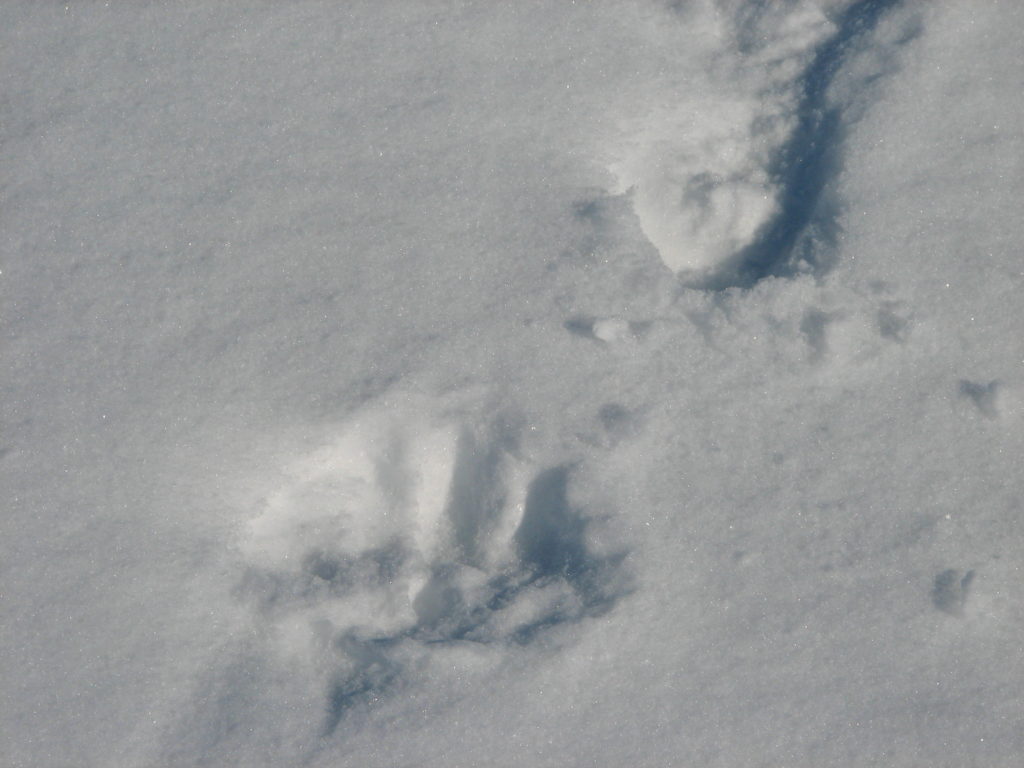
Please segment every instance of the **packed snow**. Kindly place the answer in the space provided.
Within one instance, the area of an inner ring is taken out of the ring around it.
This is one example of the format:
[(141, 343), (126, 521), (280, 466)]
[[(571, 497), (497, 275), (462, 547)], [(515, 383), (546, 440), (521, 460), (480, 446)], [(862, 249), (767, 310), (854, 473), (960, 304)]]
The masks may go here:
[(1024, 222), (1024, 4), (994, 0), (681, 0), (337, 2), (43, 2), (11, 0), (0, 5), (0, 386), (0, 488), (0, 764), (7, 766), (1016, 766), (1024, 759)]

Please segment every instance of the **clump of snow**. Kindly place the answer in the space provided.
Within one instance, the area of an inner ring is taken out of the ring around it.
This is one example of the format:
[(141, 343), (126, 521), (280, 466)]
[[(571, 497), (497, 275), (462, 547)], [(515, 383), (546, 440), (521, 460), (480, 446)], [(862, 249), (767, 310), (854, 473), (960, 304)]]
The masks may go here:
[(653, 113), (643, 118), (649, 126), (630, 133), (637, 147), (628, 157), (612, 166), (620, 193), (630, 192), (640, 225), (666, 265), (675, 272), (699, 276), (718, 266), (750, 242), (776, 208), (776, 190), (767, 170), (771, 147), (777, 148), (779, 141), (757, 136), (756, 123), (763, 113), (757, 101), (712, 99), (690, 103), (667, 114)]

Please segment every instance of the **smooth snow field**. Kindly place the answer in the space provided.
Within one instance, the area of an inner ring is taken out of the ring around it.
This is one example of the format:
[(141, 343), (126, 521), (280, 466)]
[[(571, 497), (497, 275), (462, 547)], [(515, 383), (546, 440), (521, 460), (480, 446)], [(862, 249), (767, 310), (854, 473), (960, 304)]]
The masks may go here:
[(3, 0), (0, 20), (0, 766), (15, 768), (234, 766), (991, 767), (1024, 766), (1024, 2), (1012, 0), (243, 0)]

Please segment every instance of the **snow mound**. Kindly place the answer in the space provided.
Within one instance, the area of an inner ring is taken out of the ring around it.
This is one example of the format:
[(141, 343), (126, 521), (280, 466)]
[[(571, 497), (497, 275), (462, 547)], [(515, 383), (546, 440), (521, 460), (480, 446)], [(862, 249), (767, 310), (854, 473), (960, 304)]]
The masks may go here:
[(632, 192), (634, 208), (642, 230), (668, 268), (680, 274), (698, 276), (721, 265), (750, 242), (777, 209), (776, 188), (766, 171), (770, 155), (764, 146), (778, 147), (781, 137), (760, 136), (757, 118), (761, 117), (756, 103), (742, 100), (710, 100), (706, 103), (689, 103), (683, 110), (649, 116), (650, 126), (640, 131), (633, 148), (611, 168), (618, 181), (616, 192)]

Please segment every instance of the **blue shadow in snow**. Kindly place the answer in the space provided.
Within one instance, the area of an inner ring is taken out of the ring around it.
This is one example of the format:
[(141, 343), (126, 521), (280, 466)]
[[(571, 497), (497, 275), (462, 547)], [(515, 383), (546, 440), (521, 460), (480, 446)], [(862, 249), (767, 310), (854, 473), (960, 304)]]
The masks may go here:
[[(404, 671), (397, 650), (406, 641), (426, 647), (463, 642), (528, 645), (547, 629), (604, 614), (630, 589), (619, 568), (628, 553), (601, 554), (590, 552), (585, 538), (588, 519), (569, 503), (568, 490), (572, 467), (567, 465), (543, 470), (529, 485), (522, 519), (512, 539), (517, 558), (514, 566), (487, 581), (487, 599), (479, 600), (463, 593), (458, 582), (459, 566), (451, 563), (436, 565), (430, 579), (412, 603), (418, 619), (414, 626), (389, 636), (363, 637), (350, 631), (334, 639), (334, 647), (344, 660), (344, 669), (328, 686), (323, 737), (331, 737), (351, 710), (365, 707), (400, 685)], [(528, 622), (512, 629), (497, 629), (490, 624), (492, 618), (534, 590), (562, 582), (575, 598), (544, 607)], [(455, 493), (455, 505), (478, 509), (478, 514), (490, 515), (489, 498), (469, 486), (490, 483), (496, 470), (487, 452), (473, 463), (465, 481), (467, 488)], [(465, 529), (454, 537), (464, 558), (474, 557), (478, 522), (469, 520), (469, 513), (464, 510), (452, 514), (456, 524)], [(337, 578), (340, 567), (320, 556), (310, 559), (310, 566), (320, 578)]]
[[(852, 44), (875, 27), (885, 12), (898, 4), (898, 0), (860, 0), (837, 17), (837, 33), (818, 48), (803, 77), (802, 91), (797, 109), (797, 124), (790, 138), (780, 151), (769, 170), (781, 189), (778, 214), (764, 227), (755, 242), (736, 254), (733, 269), (708, 280), (704, 287), (718, 290), (735, 286), (746, 288), (769, 276), (791, 276), (806, 269), (818, 275), (828, 270), (833, 262), (815, 244), (834, 245), (839, 230), (837, 204), (825, 194), (827, 186), (841, 168), (841, 148), (845, 133), (842, 110), (828, 103), (827, 92)], [(814, 237), (803, 237), (813, 230)]]

